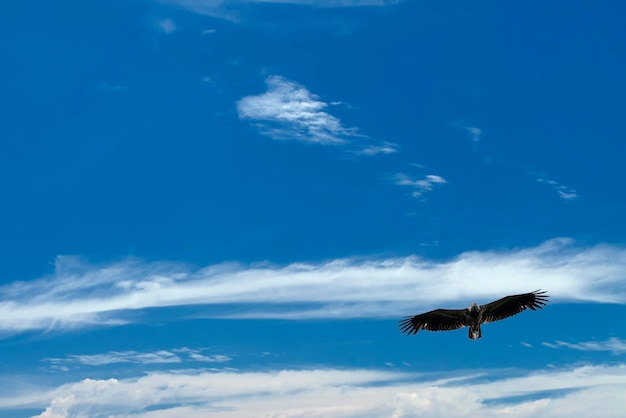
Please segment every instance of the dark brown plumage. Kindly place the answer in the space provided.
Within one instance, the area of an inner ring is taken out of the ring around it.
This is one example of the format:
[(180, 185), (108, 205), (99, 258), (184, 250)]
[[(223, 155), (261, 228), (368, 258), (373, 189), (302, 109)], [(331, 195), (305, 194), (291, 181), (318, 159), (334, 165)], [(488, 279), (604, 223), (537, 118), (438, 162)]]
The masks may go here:
[(508, 296), (487, 304), (480, 306), (474, 303), (466, 309), (453, 310), (439, 309), (413, 316), (409, 316), (399, 322), (399, 326), (402, 332), (409, 335), (414, 334), (423, 329), (430, 331), (447, 331), (469, 326), (469, 338), (473, 340), (482, 337), (481, 324), (501, 320), (517, 314), (527, 309), (535, 310), (540, 309), (547, 304), (549, 295), (545, 295), (546, 291), (537, 291), (529, 293)]

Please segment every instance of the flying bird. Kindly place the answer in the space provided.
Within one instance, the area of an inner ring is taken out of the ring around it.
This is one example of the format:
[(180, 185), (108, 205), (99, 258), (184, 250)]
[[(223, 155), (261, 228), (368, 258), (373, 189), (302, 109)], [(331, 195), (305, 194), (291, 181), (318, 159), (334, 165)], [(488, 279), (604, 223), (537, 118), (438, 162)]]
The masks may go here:
[(532, 310), (541, 309), (547, 304), (549, 295), (545, 295), (546, 291), (536, 291), (529, 293), (508, 296), (484, 305), (478, 305), (474, 302), (469, 308), (455, 310), (439, 309), (413, 316), (408, 316), (399, 321), (399, 329), (408, 335), (415, 334), (422, 329), (430, 331), (444, 331), (455, 330), (467, 326), (469, 330), (468, 336), (472, 341), (482, 337), (481, 324), (498, 321), (520, 313), (528, 308)]

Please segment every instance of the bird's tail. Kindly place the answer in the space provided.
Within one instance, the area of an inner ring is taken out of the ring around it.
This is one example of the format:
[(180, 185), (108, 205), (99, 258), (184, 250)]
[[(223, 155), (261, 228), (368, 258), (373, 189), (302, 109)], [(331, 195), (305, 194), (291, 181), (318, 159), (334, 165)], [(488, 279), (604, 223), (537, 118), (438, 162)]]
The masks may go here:
[(469, 327), (468, 338), (472, 340), (476, 340), (481, 337), (480, 327), (471, 326)]

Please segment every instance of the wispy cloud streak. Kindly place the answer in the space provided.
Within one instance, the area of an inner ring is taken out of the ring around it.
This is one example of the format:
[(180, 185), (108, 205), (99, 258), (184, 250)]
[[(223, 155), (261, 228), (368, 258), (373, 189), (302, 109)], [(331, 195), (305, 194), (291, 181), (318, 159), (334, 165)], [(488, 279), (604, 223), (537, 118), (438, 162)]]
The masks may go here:
[(411, 194), (413, 197), (418, 197), (422, 196), (426, 193), (431, 191), (435, 186), (447, 183), (445, 179), (440, 176), (436, 175), (427, 175), (420, 179), (415, 179), (403, 173), (397, 173), (393, 178), (395, 185), (406, 186), (412, 187), (413, 191)]
[(537, 178), (537, 182), (545, 184), (551, 187), (558, 193), (559, 197), (565, 200), (570, 200), (577, 199), (578, 195), (576, 190), (563, 185), (554, 180), (547, 178), (542, 176), (542, 177)]
[(363, 155), (370, 156), (382, 154), (389, 154), (397, 152), (397, 148), (396, 144), (385, 142), (379, 145), (369, 145), (365, 146), (361, 149), (354, 150), (348, 151), (357, 155)]
[(456, 127), (466, 132), (466, 133), (472, 141), (472, 142), (476, 143), (480, 141), (484, 132), (482, 129), (476, 126), (468, 124), (465, 120), (460, 120), (452, 124)]
[(614, 354), (626, 354), (626, 341), (615, 337), (614, 337), (604, 341), (591, 341), (575, 343), (570, 343), (561, 341), (557, 341), (554, 343), (542, 342), (543, 345), (554, 349), (565, 348), (583, 351), (608, 351)]
[(465, 127), (465, 129), (469, 134), (473, 142), (477, 142), (480, 141), (483, 131), (479, 128), (471, 126), (467, 126), (469, 127)]
[(59, 257), (56, 274), (31, 282), (19, 282), (0, 288), (0, 330), (15, 332), (32, 329), (67, 328), (99, 324), (118, 325), (132, 320), (131, 310), (169, 306), (204, 305), (211, 308), (211, 317), (287, 318), (382, 317), (397, 315), (402, 309), (428, 308), (443, 303), (467, 303), (540, 288), (547, 289), (560, 300), (570, 299), (599, 302), (626, 303), (626, 249), (620, 246), (604, 245), (581, 247), (566, 239), (558, 239), (533, 248), (504, 251), (469, 252), (447, 261), (432, 261), (413, 256), (400, 258), (376, 259), (339, 259), (322, 263), (295, 263), (284, 266), (221, 264), (198, 269), (175, 263), (145, 263), (138, 260), (129, 260), (102, 266), (85, 264), (74, 258)]

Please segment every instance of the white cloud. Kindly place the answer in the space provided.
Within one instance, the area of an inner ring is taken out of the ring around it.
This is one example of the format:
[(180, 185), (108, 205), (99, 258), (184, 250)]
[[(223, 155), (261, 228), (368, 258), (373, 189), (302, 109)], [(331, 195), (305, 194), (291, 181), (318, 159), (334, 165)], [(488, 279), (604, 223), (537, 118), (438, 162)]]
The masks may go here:
[[(353, 154), (370, 156), (397, 152), (396, 144), (389, 142), (381, 142), (358, 133), (357, 128), (345, 128), (339, 119), (325, 111), (329, 104), (320, 100), (320, 98), (298, 83), (279, 76), (271, 76), (266, 79), (267, 91), (259, 95), (247, 96), (237, 102), (238, 114), (241, 119), (250, 121), (261, 133), (276, 140), (290, 140), (327, 145), (340, 145), (349, 146), (348, 152)], [(336, 105), (341, 102), (332, 102)]]
[(530, 372), (512, 377), (504, 375), (499, 371), (464, 372), (437, 379), (428, 376), (377, 370), (290, 370), (259, 372), (168, 372), (150, 373), (139, 378), (101, 380), (89, 379), (46, 390), (30, 391), (12, 396), (0, 395), (0, 408), (39, 407), (46, 410), (36, 417), (77, 418), (125, 417), (146, 418), (181, 416), (192, 418), (209, 416), (218, 418), (275, 417), (340, 417), (371, 418), (383, 416), (400, 418), (419, 417), (438, 417), (455, 418), (478, 416), (489, 418), (501, 416), (563, 418), (575, 415), (591, 418), (621, 417), (626, 407), (626, 367), (622, 365), (610, 366), (589, 366)]
[(554, 343), (543, 342), (542, 345), (552, 348), (567, 348), (582, 351), (609, 351), (615, 354), (622, 354), (626, 353), (626, 340), (622, 340), (616, 337), (612, 337), (604, 341), (590, 341), (586, 342), (572, 343), (557, 341)]
[(295, 263), (283, 266), (220, 264), (198, 269), (175, 263), (146, 263), (133, 259), (106, 265), (89, 265), (71, 257), (58, 257), (56, 274), (39, 280), (14, 283), (0, 288), (0, 331), (20, 331), (34, 329), (68, 328), (97, 324), (125, 324), (133, 318), (131, 311), (136, 309), (191, 305), (212, 305), (213, 317), (268, 318), (314, 318), (387, 317), (444, 304), (466, 306), (473, 301), (480, 302), (507, 295), (543, 288), (559, 300), (575, 300), (605, 303), (626, 303), (626, 248), (612, 245), (581, 247), (566, 239), (556, 239), (531, 248), (502, 251), (468, 252), (448, 260), (431, 261), (414, 256), (382, 259), (340, 259), (319, 263)]
[(556, 181), (549, 179), (544, 176), (537, 178), (538, 182), (548, 185), (554, 189), (562, 199), (567, 200), (572, 200), (578, 197), (576, 190), (570, 188), (561, 184)]
[(444, 184), (448, 182), (445, 179), (437, 175), (427, 175), (421, 179), (414, 179), (403, 173), (397, 173), (393, 178), (396, 185), (404, 186), (408, 186), (413, 188), (412, 197), (419, 197), (432, 190), (435, 185), (440, 184)]
[[(189, 417), (204, 416), (211, 410), (211, 416), (246, 417), (257, 417), (280, 412), (282, 408), (287, 412), (294, 409), (307, 410), (307, 403), (315, 402), (314, 410), (328, 400), (354, 388), (391, 381), (404, 377), (398, 373), (372, 370), (328, 370), (285, 370), (266, 372), (249, 372), (245, 373), (221, 372), (151, 373), (139, 378), (119, 380), (115, 379), (101, 380), (86, 379), (80, 382), (65, 385), (43, 393), (22, 397), (21, 402), (28, 401), (30, 397), (33, 403), (40, 399), (49, 398), (50, 405), (40, 417), (51, 416), (80, 417), (155, 417), (151, 412), (138, 412), (143, 409), (163, 405), (160, 416), (184, 416), (178, 411), (169, 409), (167, 405), (178, 404), (187, 410)], [(68, 413), (60, 415), (52, 408), (60, 403)], [(18, 405), (15, 401), (0, 399), (0, 405)], [(340, 411), (343, 407), (337, 405), (332, 408)], [(44, 415), (53, 412), (58, 415)], [(282, 401), (283, 405), (275, 404)]]
[(46, 409), (39, 417), (44, 418), (66, 418), (70, 416), (70, 410), (75, 403), (75, 399), (74, 395), (70, 395), (66, 397), (58, 397), (52, 400), (51, 404)]
[(259, 95), (243, 97), (237, 104), (238, 112), (240, 118), (254, 121), (262, 133), (278, 140), (293, 140), (330, 145), (347, 143), (349, 138), (357, 135), (354, 128), (349, 129), (343, 127), (339, 119), (323, 111), (328, 105), (299, 84), (279, 76), (271, 76), (266, 79), (268, 91)]

